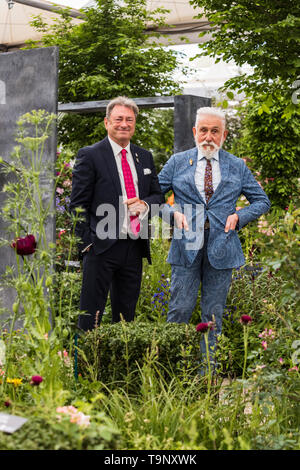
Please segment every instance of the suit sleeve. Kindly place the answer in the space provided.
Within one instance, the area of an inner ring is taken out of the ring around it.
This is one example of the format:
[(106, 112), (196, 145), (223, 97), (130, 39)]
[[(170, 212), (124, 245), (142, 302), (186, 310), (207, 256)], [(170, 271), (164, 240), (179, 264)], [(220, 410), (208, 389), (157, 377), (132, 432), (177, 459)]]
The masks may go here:
[(250, 203), (250, 205), (243, 208), (236, 212), (239, 218), (238, 227), (240, 229), (247, 224), (252, 221), (260, 217), (264, 213), (265, 213), (270, 209), (271, 205), (270, 201), (265, 192), (258, 183), (251, 172), (243, 162), (244, 167), (242, 189), (241, 193), (243, 194)]
[(150, 159), (151, 179), (151, 183), (150, 187), (149, 194), (142, 199), (148, 204), (150, 213), (149, 212), (150, 217), (152, 217), (158, 213), (158, 206), (164, 203), (164, 198), (159, 182), (154, 163), (153, 158), (151, 152), (150, 155)]
[(73, 170), (71, 199), (70, 204), (70, 211), (75, 215), (77, 207), (82, 209), (79, 215), (80, 220), (76, 222), (75, 230), (75, 234), (80, 238), (81, 242), (79, 246), (80, 251), (92, 243), (90, 232), (90, 227), (89, 212), (92, 200), (95, 180), (95, 174), (91, 159), (87, 153), (83, 150), (79, 150)]
[[(164, 166), (160, 173), (159, 172), (158, 178), (161, 189), (164, 194), (173, 189), (173, 177), (175, 169), (175, 154), (170, 157), (170, 158)], [(169, 224), (174, 225), (174, 212), (177, 211), (181, 212), (181, 208), (176, 204), (172, 206), (166, 203), (165, 203), (162, 208), (159, 214), (162, 219)]]

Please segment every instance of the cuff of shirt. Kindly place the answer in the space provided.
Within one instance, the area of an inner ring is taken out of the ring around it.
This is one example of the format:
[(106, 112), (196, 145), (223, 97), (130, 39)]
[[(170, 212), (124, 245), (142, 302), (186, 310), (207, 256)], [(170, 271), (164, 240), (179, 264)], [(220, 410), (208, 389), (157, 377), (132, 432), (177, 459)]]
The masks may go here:
[(88, 245), (81, 251), (81, 253), (85, 253), (88, 249), (88, 248), (92, 246), (92, 243)]
[(149, 211), (149, 206), (147, 202), (143, 201), (143, 202), (146, 206), (146, 211), (141, 214), (140, 214), (139, 218), (141, 221), (148, 215)]

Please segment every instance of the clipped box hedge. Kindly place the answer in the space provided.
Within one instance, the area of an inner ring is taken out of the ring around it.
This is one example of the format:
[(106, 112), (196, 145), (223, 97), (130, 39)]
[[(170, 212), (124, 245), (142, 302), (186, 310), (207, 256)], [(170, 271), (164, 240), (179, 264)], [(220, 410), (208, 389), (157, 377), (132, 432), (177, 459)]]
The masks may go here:
[[(131, 383), (140, 376), (139, 369), (147, 362), (153, 361), (153, 356), (160, 373), (166, 378), (171, 377), (173, 373), (179, 374), (185, 372), (196, 374), (200, 356), (200, 336), (193, 325), (170, 323), (146, 323), (136, 322), (102, 325), (96, 329), (81, 336), (78, 343), (78, 371), (84, 378), (92, 369), (94, 377), (104, 383), (109, 383), (113, 381), (124, 381), (129, 373)], [(149, 360), (149, 353), (152, 358)]]

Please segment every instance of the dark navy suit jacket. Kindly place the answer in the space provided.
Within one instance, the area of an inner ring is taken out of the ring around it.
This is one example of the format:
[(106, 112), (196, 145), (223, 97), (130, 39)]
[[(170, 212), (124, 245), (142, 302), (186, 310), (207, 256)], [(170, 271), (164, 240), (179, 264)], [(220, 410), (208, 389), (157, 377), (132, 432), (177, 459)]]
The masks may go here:
[[(87, 246), (92, 243), (96, 254), (102, 253), (111, 247), (119, 237), (124, 214), (124, 207), (120, 201), (122, 194), (121, 184), (114, 155), (108, 137), (90, 146), (79, 149), (73, 171), (70, 211), (74, 212), (75, 208), (80, 207), (84, 210), (81, 216), (83, 220), (76, 224), (75, 232), (81, 241), (79, 247), (80, 251)], [(139, 198), (147, 203), (150, 209), (150, 216), (156, 215), (151, 208), (152, 203), (158, 206), (164, 202), (164, 197), (161, 191), (154, 164), (152, 154), (148, 151), (133, 144), (129, 144), (135, 165), (138, 179)], [(110, 205), (115, 209), (115, 226), (107, 238), (101, 240), (97, 235), (97, 228), (108, 214), (104, 209)], [(143, 256), (151, 263), (149, 238), (144, 234), (146, 229), (148, 235), (148, 227), (143, 226), (144, 237), (141, 241), (143, 246)]]

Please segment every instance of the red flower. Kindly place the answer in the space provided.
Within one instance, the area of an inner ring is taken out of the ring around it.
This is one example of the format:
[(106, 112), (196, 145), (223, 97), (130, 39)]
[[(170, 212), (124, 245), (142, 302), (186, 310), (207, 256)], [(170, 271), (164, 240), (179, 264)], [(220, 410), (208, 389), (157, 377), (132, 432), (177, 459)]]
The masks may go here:
[(24, 256), (25, 255), (29, 255), (34, 253), (36, 249), (37, 244), (36, 243), (34, 235), (27, 235), (26, 237), (22, 238), (18, 238), (17, 240), (12, 243), (12, 247), (17, 250), (17, 254)]
[(200, 323), (196, 326), (196, 330), (199, 332), (204, 333), (208, 331), (209, 330), (213, 329), (213, 322), (210, 322), (206, 323)]
[(66, 234), (66, 230), (64, 229), (60, 230), (60, 231), (58, 235), (59, 239), (61, 239), (61, 237), (65, 232)]
[(8, 400), (4, 402), (5, 407), (10, 407), (11, 406), (11, 402)]
[(246, 325), (252, 322), (252, 317), (251, 317), (247, 315), (242, 315), (240, 319), (240, 322), (244, 325)]
[(41, 384), (40, 383), (44, 380), (43, 379), (41, 376), (37, 375), (33, 376), (32, 376), (30, 384), (33, 385), (37, 386)]

